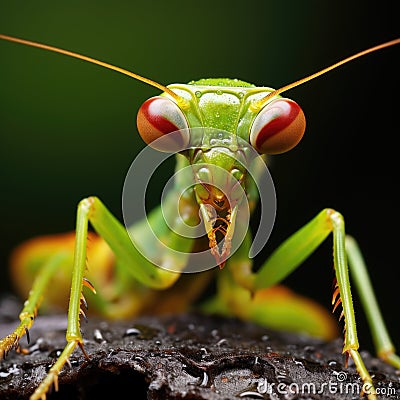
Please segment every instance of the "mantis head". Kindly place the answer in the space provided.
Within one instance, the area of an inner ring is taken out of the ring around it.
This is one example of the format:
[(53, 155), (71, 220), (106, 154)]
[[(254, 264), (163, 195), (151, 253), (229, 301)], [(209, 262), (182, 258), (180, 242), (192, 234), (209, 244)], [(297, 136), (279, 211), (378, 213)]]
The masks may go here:
[(154, 149), (166, 152), (178, 152), (185, 155), (191, 167), (193, 185), (192, 190), (194, 203), (198, 204), (198, 210), (208, 241), (209, 247), (218, 265), (222, 268), (230, 254), (237, 248), (235, 231), (244, 225), (248, 226), (249, 222), (244, 220), (245, 207), (253, 209), (258, 196), (257, 190), (252, 190), (259, 179), (259, 172), (249, 173), (256, 158), (263, 154), (278, 154), (288, 151), (298, 144), (305, 132), (305, 116), (299, 105), (292, 100), (279, 97), (272, 99), (258, 107), (260, 100), (273, 91), (269, 88), (259, 88), (245, 82), (231, 79), (204, 79), (188, 84), (177, 84), (168, 86), (182, 97), (180, 102), (166, 93), (149, 99), (140, 107), (137, 117), (138, 131), (145, 142)]

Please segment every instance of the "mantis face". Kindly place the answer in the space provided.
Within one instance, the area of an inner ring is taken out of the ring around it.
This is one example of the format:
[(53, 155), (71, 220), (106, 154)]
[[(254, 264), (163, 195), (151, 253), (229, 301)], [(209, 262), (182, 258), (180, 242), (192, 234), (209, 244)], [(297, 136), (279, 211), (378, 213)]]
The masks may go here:
[[(276, 97), (260, 107), (257, 103), (266, 97), (274, 89), (256, 87), (243, 81), (228, 79), (204, 79), (185, 85), (176, 84), (167, 86), (178, 95), (181, 101), (177, 101), (166, 93), (148, 100), (141, 106), (137, 118), (137, 124), (140, 135), (146, 143), (160, 151), (179, 152), (186, 156), (193, 169), (194, 194), (209, 242), (209, 246), (218, 264), (222, 268), (230, 254), (236, 219), (240, 211), (240, 206), (245, 198), (249, 201), (257, 200), (250, 186), (254, 185), (248, 171), (255, 155), (284, 153), (297, 145), (305, 132), (305, 119), (303, 111), (293, 100)], [(160, 143), (159, 138), (165, 138)]]

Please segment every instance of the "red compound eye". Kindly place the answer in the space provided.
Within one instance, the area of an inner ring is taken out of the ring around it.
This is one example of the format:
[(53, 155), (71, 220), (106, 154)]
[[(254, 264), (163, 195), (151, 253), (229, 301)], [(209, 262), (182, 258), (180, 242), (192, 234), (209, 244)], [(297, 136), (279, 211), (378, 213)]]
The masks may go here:
[[(188, 124), (183, 113), (176, 103), (166, 97), (156, 96), (145, 101), (139, 109), (137, 117), (137, 127), (142, 138), (145, 142), (158, 150), (169, 152), (179, 151), (186, 148), (189, 143), (189, 135)], [(163, 138), (155, 142), (154, 141), (159, 138)]]
[(297, 145), (303, 136), (306, 124), (304, 113), (297, 103), (289, 99), (282, 98), (273, 101), (265, 106), (259, 113), (254, 120), (250, 132), (250, 142), (257, 151), (262, 154), (276, 154), (283, 153), (291, 149)]

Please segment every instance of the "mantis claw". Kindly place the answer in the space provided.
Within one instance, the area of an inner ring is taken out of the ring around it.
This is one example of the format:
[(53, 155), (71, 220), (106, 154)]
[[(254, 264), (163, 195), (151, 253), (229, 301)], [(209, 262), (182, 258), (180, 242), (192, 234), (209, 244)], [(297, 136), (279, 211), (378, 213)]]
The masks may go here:
[(57, 392), (59, 388), (58, 381), (58, 371), (52, 371), (53, 369), (52, 367), (46, 377), (37, 388), (30, 398), (30, 400), (46, 400), (46, 395), (50, 390), (52, 386), (54, 386), (54, 390)]
[[(87, 360), (90, 360), (90, 357), (86, 351), (85, 351), (83, 343), (79, 342), (78, 344), (82, 352)], [(69, 363), (69, 360), (68, 361)]]
[(25, 333), (27, 338), (27, 342), (29, 345), (30, 341), (30, 336), (29, 331), (27, 327), (25, 327)]
[(96, 291), (93, 285), (88, 279), (84, 277), (82, 283), (83, 281), (83, 285), (87, 287), (95, 294), (96, 294)]

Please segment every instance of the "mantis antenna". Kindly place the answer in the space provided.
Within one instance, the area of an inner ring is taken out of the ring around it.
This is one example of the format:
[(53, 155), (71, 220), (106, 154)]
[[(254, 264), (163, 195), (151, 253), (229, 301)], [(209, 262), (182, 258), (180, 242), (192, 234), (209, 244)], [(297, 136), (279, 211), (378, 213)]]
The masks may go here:
[(264, 97), (259, 100), (254, 102), (251, 107), (255, 111), (259, 111), (263, 107), (274, 97), (280, 94), (309, 81), (320, 76), (349, 62), (353, 60), (361, 57), (368, 54), (400, 43), (400, 38), (392, 40), (373, 47), (372, 47), (348, 57), (325, 68), (319, 71), (287, 85), (273, 91)]
[(62, 54), (75, 58), (79, 59), (113, 70), (125, 75), (129, 76), (135, 79), (157, 88), (168, 94), (176, 100), (180, 106), (184, 106), (187, 101), (167, 87), (154, 81), (129, 71), (113, 65), (90, 57), (77, 53), (66, 50), (56, 47), (47, 45), (32, 41), (22, 39), (6, 35), (0, 34), (0, 39), (4, 40), (18, 43), (33, 47), (35, 47)]
[[(14, 37), (0, 34), (0, 39), (35, 47), (62, 54), (89, 62), (118, 72), (148, 84), (165, 92), (175, 99), (180, 106), (183, 107), (187, 106), (187, 101), (165, 86), (149, 79), (129, 71), (105, 62), (83, 55), (56, 47)], [(282, 93), (305, 83), (345, 64), (353, 60), (368, 54), (400, 43), (400, 37), (357, 53), (319, 71), (273, 91), (261, 99), (253, 103), (251, 107), (253, 111), (257, 112), (274, 97)]]

